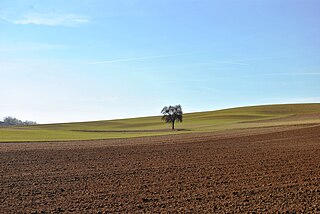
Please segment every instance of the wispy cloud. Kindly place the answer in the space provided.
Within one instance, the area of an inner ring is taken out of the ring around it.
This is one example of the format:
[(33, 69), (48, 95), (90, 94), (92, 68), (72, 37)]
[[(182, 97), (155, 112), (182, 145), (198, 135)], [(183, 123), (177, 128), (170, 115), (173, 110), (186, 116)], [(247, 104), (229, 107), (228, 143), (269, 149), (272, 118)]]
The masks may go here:
[(37, 13), (33, 13), (31, 14), (27, 14), (22, 17), (23, 18), (14, 19), (6, 17), (1, 17), (6, 21), (14, 24), (21, 25), (26, 25), (31, 24), (35, 25), (56, 26), (62, 26), (73, 27), (90, 22), (90, 20), (88, 17), (72, 14), (49, 14)]
[(105, 60), (101, 61), (91, 62), (88, 64), (103, 64), (119, 62), (136, 61), (148, 59), (150, 59), (163, 58), (176, 56), (185, 55), (183, 54), (167, 54), (165, 55), (148, 56), (132, 58), (112, 59), (114, 60)]
[(237, 65), (250, 66), (251, 64), (240, 61), (215, 61), (216, 64), (226, 64)]
[[(139, 57), (127, 58), (123, 58), (117, 59), (105, 60), (92, 62), (88, 63), (94, 65), (97, 64), (104, 64), (121, 62), (136, 61), (151, 59), (164, 58), (170, 57), (185, 56), (195, 55), (198, 54), (205, 53), (205, 51), (200, 51), (198, 52), (185, 53), (167, 54), (161, 55), (147, 56)], [(240, 61), (230, 60), (226, 60), (222, 61), (212, 61), (209, 63), (216, 64), (228, 64), (235, 65), (250, 66), (251, 64)]]
[(3, 52), (25, 52), (44, 51), (45, 51), (64, 50), (68, 48), (67, 46), (54, 44), (36, 43), (20, 43), (10, 44), (0, 43), (0, 53)]
[(293, 73), (286, 72), (288, 73), (270, 73), (262, 74), (262, 76), (316, 76), (320, 75), (320, 72), (307, 72), (303, 73), (305, 72), (296, 73), (292, 72)]

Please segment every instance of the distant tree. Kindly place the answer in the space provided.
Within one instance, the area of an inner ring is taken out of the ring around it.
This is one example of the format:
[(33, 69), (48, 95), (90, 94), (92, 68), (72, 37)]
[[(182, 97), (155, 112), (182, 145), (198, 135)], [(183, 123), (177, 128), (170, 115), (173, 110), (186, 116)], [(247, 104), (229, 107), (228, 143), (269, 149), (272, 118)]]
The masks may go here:
[(171, 123), (172, 125), (172, 130), (176, 129), (175, 128), (175, 122), (182, 122), (183, 120), (183, 114), (181, 105), (178, 105), (174, 106), (168, 106), (170, 107), (165, 106), (162, 110), (161, 112), (163, 115), (161, 119), (163, 120), (167, 123)]
[(23, 122), (23, 125), (36, 125), (38, 124), (34, 121), (29, 121), (27, 120)]
[(19, 120), (16, 118), (9, 116), (5, 117), (4, 117), (3, 121), (5, 125), (9, 125), (7, 126), (14, 125), (19, 125), (23, 122), (20, 120)]
[(24, 125), (36, 125), (37, 123), (33, 121), (23, 121), (16, 118), (15, 117), (7, 116), (8, 117), (4, 117), (3, 122), (2, 124), (6, 126)]

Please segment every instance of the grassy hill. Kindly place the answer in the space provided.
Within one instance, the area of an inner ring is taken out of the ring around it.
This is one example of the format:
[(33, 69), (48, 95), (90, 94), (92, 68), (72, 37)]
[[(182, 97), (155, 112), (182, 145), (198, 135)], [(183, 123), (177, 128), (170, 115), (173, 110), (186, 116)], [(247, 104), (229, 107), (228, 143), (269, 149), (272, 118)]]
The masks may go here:
[(51, 141), (74, 140), (100, 139), (119, 138), (125, 138), (143, 136), (148, 136), (197, 132), (209, 132), (222, 130), (246, 128), (275, 126), (301, 124), (320, 123), (320, 104), (284, 104), (282, 105), (269, 105), (244, 107), (213, 111), (184, 114), (184, 122), (176, 125), (177, 131), (171, 131), (169, 125), (160, 120), (160, 116), (146, 117), (130, 119), (112, 120), (88, 122), (55, 124), (30, 126), (12, 127), (0, 127), (0, 142), (37, 141)]

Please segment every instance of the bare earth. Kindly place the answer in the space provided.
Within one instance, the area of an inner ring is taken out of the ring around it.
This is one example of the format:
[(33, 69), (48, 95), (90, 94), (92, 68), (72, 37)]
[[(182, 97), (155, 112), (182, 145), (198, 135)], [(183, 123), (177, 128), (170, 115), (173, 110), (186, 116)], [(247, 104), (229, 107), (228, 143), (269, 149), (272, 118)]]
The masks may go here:
[(320, 213), (320, 125), (314, 125), (278, 127), (228, 131), (217, 133), (204, 133), (169, 136), (128, 139), (66, 142), (18, 143), (0, 143), (0, 213), (157, 213), (161, 212), (186, 213), (228, 213), (241, 212), (272, 213), (276, 211), (294, 213)]

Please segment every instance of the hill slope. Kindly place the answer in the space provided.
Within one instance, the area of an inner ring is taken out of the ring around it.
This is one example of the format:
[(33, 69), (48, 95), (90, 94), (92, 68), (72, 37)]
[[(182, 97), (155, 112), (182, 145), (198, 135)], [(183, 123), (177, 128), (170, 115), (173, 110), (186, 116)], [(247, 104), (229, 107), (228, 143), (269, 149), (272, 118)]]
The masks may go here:
[(275, 126), (305, 124), (320, 123), (320, 104), (285, 104), (281, 105), (273, 105), (255, 106), (235, 108), (215, 111), (204, 112), (185, 114), (183, 123), (176, 126), (179, 131), (172, 132), (169, 126), (160, 121), (160, 116), (126, 119), (89, 122), (56, 124), (18, 127), (0, 127), (0, 142), (37, 141), (52, 141), (97, 139), (120, 138), (174, 134), (183, 133), (219, 131), (223, 130)]

